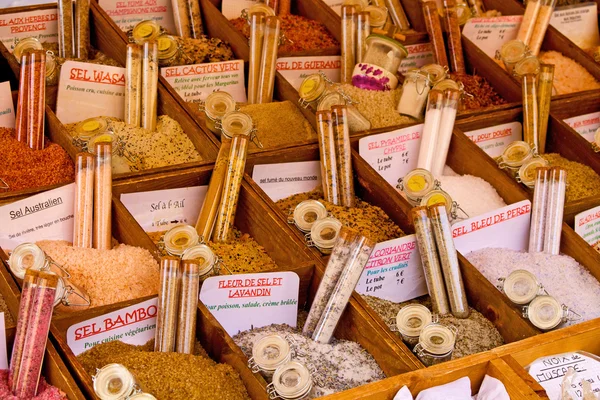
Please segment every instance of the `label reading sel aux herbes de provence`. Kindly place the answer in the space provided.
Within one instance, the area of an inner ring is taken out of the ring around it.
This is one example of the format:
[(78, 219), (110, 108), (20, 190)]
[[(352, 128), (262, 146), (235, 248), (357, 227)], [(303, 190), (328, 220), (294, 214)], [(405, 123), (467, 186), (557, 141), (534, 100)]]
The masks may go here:
[(16, 44), (21, 39), (31, 37), (37, 38), (42, 42), (55, 43), (58, 41), (57, 18), (57, 9), (45, 9), (43, 10), (38, 10), (15, 13), (0, 15), (0, 40), (8, 50), (12, 52)]

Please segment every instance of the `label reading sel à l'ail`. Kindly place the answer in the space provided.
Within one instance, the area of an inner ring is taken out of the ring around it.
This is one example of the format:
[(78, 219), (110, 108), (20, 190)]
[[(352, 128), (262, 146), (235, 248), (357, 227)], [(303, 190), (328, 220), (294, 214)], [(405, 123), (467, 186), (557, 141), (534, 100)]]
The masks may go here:
[(516, 39), (523, 16), (503, 16), (502, 17), (482, 18), (473, 18), (467, 21), (463, 29), (463, 35), (473, 42), (485, 53), (491, 58), (495, 58), (496, 51), (500, 50), (503, 44), (511, 40)]
[(258, 184), (273, 201), (279, 200), (295, 194), (310, 191), (321, 185), (321, 178), (320, 165), (319, 161), (308, 161), (302, 162), (255, 165), (252, 176), (253, 180)]
[(181, 223), (195, 225), (198, 216), (207, 190), (208, 186), (193, 187), (121, 194), (120, 199), (127, 209), (146, 232), (164, 231), (169, 229), (175, 225)]
[(557, 8), (552, 15), (550, 22), (551, 25), (582, 49), (589, 49), (594, 47), (600, 45), (600, 39), (597, 15), (597, 2), (588, 2), (581, 4), (575, 4), (568, 6)]
[(0, 127), (13, 128), (15, 127), (15, 116), (13, 100), (9, 81), (4, 82), (0, 82)]
[(171, 0), (99, 0), (99, 4), (120, 28), (125, 31), (129, 30), (138, 23), (144, 20), (153, 20), (170, 33), (175, 33), (175, 28)]
[(395, 187), (399, 179), (403, 177), (417, 166), (417, 161), (421, 139), (423, 124), (420, 124), (380, 134), (368, 136), (359, 140), (359, 154), (391, 185)]
[(322, 71), (331, 81), (337, 83), (340, 79), (340, 69), (341, 65), (340, 56), (312, 56), (310, 57), (283, 57), (277, 59), (276, 68), (293, 87), (298, 91), (303, 80), (308, 76)]
[(565, 119), (564, 122), (566, 123), (586, 139), (590, 142), (594, 142), (594, 136), (597, 129), (600, 128), (600, 111)]
[(528, 247), (531, 207), (531, 203), (528, 199), (509, 205), (491, 212), (455, 223), (452, 227), (453, 236), (456, 249), (463, 254), (464, 254), (484, 248), (503, 248), (521, 251), (527, 251)]
[(295, 328), (297, 321), (299, 286), (299, 276), (292, 272), (274, 272), (270, 273), (244, 274), (212, 277), (208, 278), (202, 285), (200, 293), (200, 299), (228, 333), (233, 336), (240, 331), (261, 327), (273, 324), (287, 324)]
[(100, 115), (124, 119), (125, 68), (93, 64), (74, 61), (68, 61), (63, 64), (61, 71), (58, 92), (56, 114), (59, 120), (64, 124), (72, 123)]
[(409, 235), (404, 237), (379, 243), (375, 247), (367, 263), (356, 288), (357, 292), (361, 294), (374, 296), (397, 303), (409, 300), (427, 294), (427, 288), (421, 262), (420, 255), (418, 251), (415, 235)]
[(580, 213), (575, 216), (575, 232), (581, 236), (586, 242), (600, 251), (600, 205), (584, 212)]
[(399, 68), (399, 72), (403, 74), (410, 69), (419, 68), (425, 65), (434, 63), (434, 58), (432, 49), (432, 45), (429, 43), (421, 43), (423, 44), (406, 45), (405, 47), (408, 52), (408, 56), (402, 60)]
[(9, 14), (0, 15), (0, 40), (11, 53), (19, 39), (30, 37), (34, 37), (38, 39), (42, 42), (56, 43), (58, 41), (57, 26), (57, 9), (47, 9), (43, 10), (38, 10)]
[(67, 342), (70, 348), (76, 356), (90, 349), (99, 344), (118, 340), (129, 344), (138, 345), (142, 345), (154, 338), (156, 326), (157, 304), (157, 298), (153, 298), (146, 301), (75, 324), (69, 327), (67, 331)]
[(223, 62), (210, 63), (161, 68), (161, 74), (185, 101), (192, 101), (205, 100), (208, 95), (214, 91), (219, 90), (227, 92), (233, 97), (236, 102), (247, 102), (244, 75), (244, 68), (243, 59)]
[(74, 206), (73, 202), (76, 184), (72, 183), (59, 188), (47, 191), (0, 207), (0, 246), (4, 249), (13, 249), (18, 245), (24, 242), (35, 242), (41, 240), (64, 240), (72, 242), (73, 230)]
[(519, 121), (509, 123), (467, 132), (464, 133), (479, 147), (489, 155), (494, 158), (500, 156), (508, 145), (515, 141), (522, 140), (522, 125)]

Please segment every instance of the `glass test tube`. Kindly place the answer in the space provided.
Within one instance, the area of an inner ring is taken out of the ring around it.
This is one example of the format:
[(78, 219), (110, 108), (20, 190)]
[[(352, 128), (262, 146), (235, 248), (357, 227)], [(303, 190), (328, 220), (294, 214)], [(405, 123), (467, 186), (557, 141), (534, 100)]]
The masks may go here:
[(426, 206), (420, 206), (412, 209), (411, 213), (417, 241), (429, 294), (431, 298), (433, 312), (441, 315), (445, 315), (450, 313), (446, 290), (436, 248), (434, 235), (431, 222), (428, 216), (428, 211)]
[(406, 30), (410, 29), (410, 24), (408, 20), (405, 12), (400, 0), (384, 0), (389, 13), (394, 25), (395, 25), (401, 30)]
[(193, 38), (197, 39), (201, 39), (203, 34), (202, 15), (199, 0), (187, 0), (190, 20), (191, 24), (191, 34)]
[(536, 170), (536, 175), (532, 208), (528, 251), (531, 253), (544, 251), (544, 243), (545, 225), (547, 217), (547, 211), (549, 191), (550, 181), (550, 167), (538, 167)]
[(438, 138), (430, 172), (436, 177), (442, 176), (448, 153), (457, 112), (459, 100), (461, 94), (459, 90), (449, 89), (444, 90), (444, 100), (439, 131)]
[(538, 106), (538, 114), (539, 118), (538, 127), (538, 153), (542, 155), (545, 151), (545, 148), (547, 133), (553, 84), (554, 74), (554, 64), (541, 64), (538, 76), (537, 98)]
[(444, 67), (449, 67), (442, 30), (442, 27), (437, 8), (436, 0), (422, 0), (422, 9), (426, 27), (430, 40), (433, 46), (434, 54), (434, 62)]
[(94, 181), (94, 158), (92, 154), (88, 153), (77, 153), (75, 163), (75, 180), (76, 188), (74, 210), (74, 222), (73, 247), (88, 248), (93, 248), (93, 225)]
[(29, 53), (30, 61), (29, 68), (30, 68), (28, 88), (27, 132), (27, 142), (29, 147), (34, 150), (42, 150), (44, 146), (45, 101), (46, 88), (45, 77), (46, 54), (44, 50), (34, 50)]
[(229, 155), (231, 148), (231, 140), (227, 139), (222, 139), (221, 146), (215, 164), (204, 200), (196, 224), (196, 232), (207, 242), (211, 237), (217, 216), (217, 211), (219, 207), (224, 183), (228, 168)]
[(39, 271), (36, 281), (32, 286), (32, 291), (31, 306), (24, 339), (23, 344), (19, 373), (14, 376), (14, 395), (18, 398), (32, 398), (36, 396), (46, 347), (54, 305), (58, 277), (56, 274)]
[(357, 28), (356, 51), (356, 63), (362, 62), (364, 55), (366, 51), (366, 39), (370, 33), (370, 14), (367, 12), (361, 12), (357, 14)]
[(454, 317), (459, 318), (466, 318), (471, 314), (467, 300), (456, 249), (453, 240), (451, 225), (449, 220), (445, 203), (439, 203), (428, 207), (429, 216), (431, 220), (433, 230), (439, 254), (441, 267), (444, 277), (450, 308)]
[(539, 151), (539, 144), (538, 140), (539, 136), (539, 128), (538, 124), (539, 118), (538, 112), (537, 89), (537, 77), (533, 74), (525, 74), (522, 78), (522, 92), (523, 114), (523, 135), (524, 141), (528, 143), (535, 151)]
[(292, 0), (279, 0), (279, 4), (277, 12), (278, 17), (279, 16), (285, 16), (290, 14), (291, 12), (291, 4)]
[(549, 184), (547, 214), (544, 236), (544, 252), (549, 254), (558, 255), (560, 251), (560, 244), (562, 228), (566, 190), (566, 170), (561, 167), (551, 167), (549, 175), (550, 185)]
[(331, 294), (311, 339), (319, 343), (329, 343), (333, 336), (335, 329), (362, 274), (376, 243), (372, 240), (358, 234), (351, 246), (349, 257), (345, 261), (345, 265), (339, 278)]
[(191, 38), (191, 28), (190, 15), (188, 7), (188, 0), (171, 0), (172, 9), (175, 28), (177, 35), (181, 37), (187, 38)]
[(180, 353), (193, 354), (195, 342), (198, 298), (200, 281), (200, 277), (199, 273), (200, 267), (197, 261), (193, 260), (182, 260), (180, 265), (181, 269), (181, 285), (179, 301), (179, 307), (177, 327), (176, 352)]
[(134, 126), (139, 127), (141, 122), (141, 98), (143, 89), (142, 84), (142, 48), (140, 45), (131, 43), (127, 45), (126, 66), (125, 99), (125, 108), (124, 117), (125, 123)]
[(335, 105), (331, 107), (333, 127), (333, 132), (336, 151), (336, 158), (339, 188), (339, 193), (341, 204), (346, 207), (354, 207), (355, 203), (355, 195), (353, 177), (351, 150), (348, 121), (348, 112), (346, 106)]
[(66, 58), (73, 58), (73, 53), (74, 42), (73, 37), (73, 4), (72, 0), (58, 0), (58, 39), (59, 57)]
[(175, 352), (179, 296), (180, 280), (179, 268), (180, 258), (172, 256), (166, 256), (161, 258), (160, 267), (160, 280), (158, 296), (157, 317), (154, 352)]
[(444, 92), (434, 89), (429, 92), (427, 106), (424, 123), (422, 136), (417, 164), (417, 168), (422, 168), (431, 171), (433, 164), (433, 160), (435, 153), (436, 145), (438, 141), (442, 112), (444, 101)]
[(96, 142), (94, 148), (94, 154), (96, 154), (94, 188), (94, 206), (93, 229), (93, 247), (96, 249), (102, 249), (106, 250), (111, 249), (112, 245), (111, 224), (112, 190), (112, 143), (108, 142)]
[(540, 0), (541, 5), (539, 9), (531, 37), (528, 43), (529, 48), (532, 54), (536, 56), (539, 54), (543, 40), (553, 14), (555, 5), (557, 0)]
[(265, 17), (265, 30), (260, 67), (260, 71), (258, 85), (257, 103), (263, 104), (272, 102), (273, 96), (277, 57), (280, 37), (280, 22), (278, 17), (273, 16)]
[(144, 42), (143, 47), (142, 70), (142, 91), (141, 114), (141, 127), (151, 131), (156, 131), (157, 109), (158, 77), (159, 70), (158, 59), (158, 46), (156, 41)]
[(21, 58), (21, 62), (19, 86), (18, 99), (16, 110), (15, 124), (16, 138), (19, 142), (27, 143), (28, 132), (27, 128), (28, 120), (28, 99), (29, 93), (28, 88), (30, 77), (30, 58), (28, 53), (24, 53)]
[(250, 37), (249, 41), (250, 47), (249, 70), (248, 77), (248, 104), (254, 104), (258, 103), (258, 93), (260, 74), (260, 66), (262, 55), (263, 44), (265, 29), (265, 21), (266, 15), (261, 12), (250, 14)]
[(357, 232), (346, 227), (341, 227), (338, 237), (333, 248), (324, 274), (314, 298), (302, 332), (304, 336), (312, 337), (324, 311), (331, 295), (340, 277), (349, 257), (352, 252), (352, 245), (360, 236)]
[(529, 0), (527, 4), (523, 18), (517, 35), (516, 39), (522, 42), (528, 46), (532, 37), (539, 11), (540, 11), (541, 5), (544, 0)]
[(336, 147), (332, 113), (329, 111), (317, 111), (316, 115), (318, 128), (317, 130), (320, 152), (322, 184), (325, 200), (336, 205), (341, 204), (337, 165), (336, 154)]
[(76, 31), (75, 38), (75, 54), (77, 58), (88, 60), (88, 55), (90, 43), (89, 18), (90, 8), (89, 0), (77, 0), (75, 6), (76, 7), (75, 12)]
[(353, 72), (356, 62), (356, 29), (357, 31), (355, 16), (357, 12), (355, 6), (343, 5), (341, 8), (341, 32), (342, 36), (341, 45), (341, 56), (340, 83), (351, 83)]
[(227, 172), (225, 176), (220, 204), (217, 213), (217, 218), (213, 234), (213, 241), (218, 242), (226, 242), (228, 238), (234, 223), (238, 200), (246, 162), (249, 135), (234, 135), (231, 140), (231, 149), (229, 155), (227, 167)]
[(444, 0), (443, 5), (444, 15), (444, 19), (446, 22), (448, 38), (448, 54), (450, 59), (451, 69), (454, 72), (462, 74), (466, 72), (461, 39), (461, 31), (457, 11), (456, 0)]

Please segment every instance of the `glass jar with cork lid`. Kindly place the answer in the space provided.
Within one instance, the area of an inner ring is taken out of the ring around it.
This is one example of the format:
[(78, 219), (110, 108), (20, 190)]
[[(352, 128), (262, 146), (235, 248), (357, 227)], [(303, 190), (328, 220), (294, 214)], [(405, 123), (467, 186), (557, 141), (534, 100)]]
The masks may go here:
[(236, 110), (236, 102), (229, 93), (222, 91), (215, 91), (208, 95), (204, 102), (201, 104), (200, 109), (203, 110), (206, 116), (206, 125), (210, 131), (216, 134), (221, 134), (221, 129), (220, 129), (222, 118), (228, 113)]
[(401, 96), (396, 110), (401, 114), (409, 116), (416, 119), (420, 119), (423, 117), (423, 113), (431, 86), (431, 81), (429, 75), (426, 71), (415, 69), (406, 72)]
[(207, 278), (214, 275), (219, 275), (221, 271), (221, 261), (208, 245), (202, 243), (186, 248), (181, 255), (182, 260), (195, 260), (199, 263), (198, 272), (200, 282), (203, 282)]
[(547, 167), (550, 165), (546, 159), (539, 157), (533, 157), (524, 163), (519, 169), (516, 176), (516, 180), (530, 188), (534, 188), (536, 179), (536, 172), (537, 168), (543, 167)]
[(325, 217), (314, 222), (311, 228), (310, 234), (306, 234), (305, 239), (308, 245), (316, 247), (322, 254), (330, 254), (333, 248), (342, 226), (340, 221), (333, 217)]
[(457, 330), (454, 326), (447, 327), (437, 323), (433, 323), (424, 327), (421, 332), (419, 337), (419, 341), (413, 350), (421, 362), (427, 367), (451, 360), (456, 340)]
[(500, 168), (505, 170), (514, 177), (516, 177), (520, 167), (534, 156), (533, 150), (529, 144), (523, 141), (516, 141), (507, 146), (497, 161)]
[(431, 85), (434, 86), (447, 78), (448, 71), (447, 67), (444, 67), (438, 64), (428, 64), (420, 68), (420, 70), (428, 74)]
[(231, 140), (234, 135), (239, 135), (248, 136), (250, 141), (256, 144), (259, 148), (263, 148), (262, 144), (256, 135), (256, 131), (253, 124), (252, 118), (246, 113), (239, 111), (232, 111), (223, 116), (220, 126), (217, 123), (217, 128), (220, 128), (221, 132), (221, 140)]
[(299, 203), (293, 210), (290, 210), (290, 218), (288, 218), (288, 223), (293, 223), (298, 229), (304, 233), (309, 233), (315, 222), (328, 216), (328, 211), (322, 203), (316, 200), (306, 200)]
[(408, 346), (412, 347), (416, 346), (419, 341), (420, 334), (424, 327), (432, 323), (433, 321), (433, 316), (430, 310), (425, 306), (418, 304), (411, 304), (401, 308), (398, 313), (395, 319), (395, 324), (391, 329), (400, 333), (402, 339)]
[(423, 168), (416, 168), (408, 173), (405, 177), (399, 180), (397, 187), (406, 198), (411, 205), (416, 206), (420, 204), (421, 200), (426, 194), (439, 187), (439, 183), (429, 171)]
[(272, 334), (263, 337), (254, 344), (252, 350), (252, 356), (248, 362), (248, 367), (255, 373), (261, 372), (260, 373), (267, 378), (272, 378), (277, 368), (290, 362), (292, 357), (292, 352), (289, 344), (285, 339), (278, 335)]
[(181, 56), (181, 47), (174, 36), (164, 34), (159, 36), (157, 40), (158, 50), (158, 56), (159, 66), (163, 67), (168, 66), (172, 66), (180, 64), (179, 59), (180, 54)]
[(139, 384), (131, 372), (121, 364), (114, 363), (105, 365), (103, 368), (97, 370), (96, 374), (92, 377), (94, 392), (101, 400), (116, 400), (127, 399), (137, 393), (141, 392)]
[(164, 249), (169, 255), (176, 256), (182, 256), (187, 249), (198, 244), (199, 242), (199, 236), (196, 230), (193, 226), (185, 224), (178, 224), (166, 232), (163, 238), (162, 243)]
[(158, 23), (152, 20), (143, 20), (136, 24), (131, 31), (128, 32), (128, 36), (130, 37), (130, 41), (138, 44), (142, 44), (147, 41), (157, 40), (160, 35), (161, 35), (165, 32)]
[(496, 57), (500, 59), (503, 63), (508, 73), (512, 75), (513, 73), (514, 67), (528, 55), (528, 49), (525, 43), (517, 39), (508, 41), (504, 44), (498, 52)]
[(513, 271), (505, 278), (498, 278), (497, 288), (505, 294), (510, 301), (517, 305), (525, 305), (530, 303), (537, 296), (544, 293), (544, 288), (538, 281), (535, 275), (526, 270), (519, 269)]
[(284, 400), (302, 400), (308, 398), (313, 386), (311, 374), (307, 367), (303, 364), (297, 361), (291, 361), (277, 368), (274, 372), (272, 382), (267, 387), (267, 391), (272, 399), (278, 397)]
[(339, 105), (346, 105), (347, 107), (349, 128), (351, 133), (360, 132), (370, 129), (371, 125), (370, 121), (364, 117), (352, 103), (351, 99), (347, 96), (337, 91), (330, 91), (320, 98), (317, 107), (317, 111), (330, 111), (332, 106)]
[(101, 133), (98, 133), (91, 137), (86, 144), (86, 150), (92, 154), (95, 154), (95, 143), (112, 143), (112, 157), (111, 161), (112, 169), (113, 174), (126, 173), (131, 171), (132, 169), (141, 170), (142, 166), (141, 160), (131, 154), (126, 150), (124, 142), (115, 134), (109, 129)]
[(536, 297), (530, 302), (528, 306), (523, 307), (523, 317), (527, 318), (532, 324), (541, 330), (545, 331), (553, 329), (566, 322), (571, 321), (576, 321), (581, 319), (581, 315), (572, 310), (567, 306), (558, 302), (558, 300), (552, 296), (548, 295), (542, 295)]
[(304, 108), (312, 107), (313, 111), (317, 109), (319, 103), (324, 96), (329, 93), (330, 84), (325, 76), (321, 73), (315, 73), (307, 76), (302, 82), (298, 91), (299, 97), (298, 103)]
[(374, 5), (369, 5), (362, 10), (369, 13), (370, 21), (370, 25), (371, 29), (381, 28), (385, 25), (388, 18), (388, 10), (386, 7)]
[(355, 66), (352, 76), (352, 82), (353, 86), (364, 89), (382, 91), (395, 89), (398, 84), (398, 79), (396, 75), (401, 62), (408, 54), (406, 48), (399, 42), (387, 36), (378, 34), (370, 34), (366, 40), (367, 48), (363, 60)]

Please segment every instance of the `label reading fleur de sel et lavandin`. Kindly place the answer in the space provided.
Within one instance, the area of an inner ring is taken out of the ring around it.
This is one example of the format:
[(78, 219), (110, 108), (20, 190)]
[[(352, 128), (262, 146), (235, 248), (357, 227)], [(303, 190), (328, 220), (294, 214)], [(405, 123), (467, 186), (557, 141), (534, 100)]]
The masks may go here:
[(580, 213), (575, 216), (575, 232), (581, 236), (586, 242), (595, 248), (600, 251), (600, 205), (584, 212)]
[(252, 178), (265, 192), (274, 202), (292, 195), (310, 191), (321, 185), (321, 180), (320, 165), (319, 161), (307, 161), (301, 162), (256, 165), (253, 170)]
[(87, 320), (70, 326), (67, 331), (67, 342), (70, 348), (76, 356), (88, 350), (101, 343), (106, 343), (117, 340), (134, 345), (143, 345), (155, 337), (157, 306), (157, 298), (153, 298), (146, 301)]
[(13, 128), (15, 127), (15, 116), (13, 100), (10, 88), (10, 81), (0, 82), (0, 127)]
[(105, 11), (122, 30), (126, 31), (132, 28), (138, 23), (145, 20), (151, 20), (155, 21), (162, 27), (169, 32), (174, 33), (175, 29), (171, 0), (99, 0), (99, 4)]
[(415, 235), (409, 235), (404, 237), (379, 243), (375, 247), (367, 263), (356, 288), (357, 292), (361, 294), (374, 296), (397, 303), (409, 300), (428, 293)]
[(399, 179), (404, 177), (407, 173), (416, 168), (423, 126), (422, 124), (412, 126), (380, 134), (368, 136), (359, 140), (359, 154), (391, 185), (395, 187)]
[(309, 57), (285, 57), (277, 59), (276, 68), (293, 87), (298, 90), (303, 80), (308, 76), (322, 71), (328, 79), (335, 83), (339, 82), (340, 76), (340, 67), (341, 65), (340, 56), (313, 56)]
[(191, 187), (142, 192), (126, 193), (121, 194), (120, 199), (127, 209), (146, 232), (154, 232), (167, 230), (178, 224), (185, 223), (183, 224), (195, 225), (198, 216), (207, 190), (208, 186)]
[(31, 37), (37, 38), (42, 42), (55, 43), (58, 41), (57, 26), (57, 10), (55, 8), (38, 10), (0, 15), (0, 40), (11, 53), (17, 42), (21, 39)]
[(522, 140), (522, 124), (518, 121), (509, 123), (467, 132), (464, 133), (476, 144), (490, 156), (494, 158), (500, 156), (508, 145), (515, 141)]
[(500, 50), (503, 44), (516, 38), (523, 16), (502, 16), (502, 17), (482, 18), (473, 18), (467, 21), (463, 29), (463, 35), (475, 44), (485, 53), (491, 58), (495, 58), (496, 52)]
[(220, 90), (228, 93), (233, 97), (236, 102), (247, 102), (244, 75), (244, 67), (243, 60), (235, 60), (231, 61), (161, 68), (161, 74), (185, 101), (192, 101), (205, 100), (208, 95), (214, 91)]
[(590, 142), (594, 142), (594, 137), (596, 130), (600, 128), (600, 112), (595, 112), (587, 114), (578, 116), (566, 119), (563, 121), (566, 123), (583, 137)]
[(210, 277), (203, 283), (200, 293), (200, 299), (228, 333), (233, 336), (240, 331), (261, 327), (273, 324), (287, 324), (295, 328), (297, 321), (299, 286), (299, 276), (292, 272), (274, 272), (269, 273), (244, 274)]

